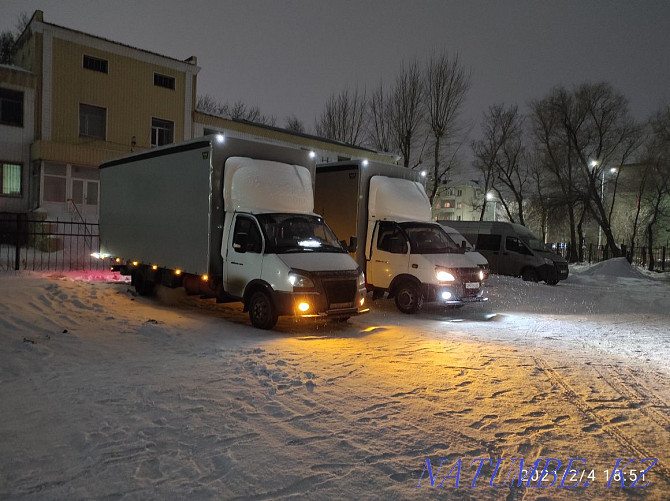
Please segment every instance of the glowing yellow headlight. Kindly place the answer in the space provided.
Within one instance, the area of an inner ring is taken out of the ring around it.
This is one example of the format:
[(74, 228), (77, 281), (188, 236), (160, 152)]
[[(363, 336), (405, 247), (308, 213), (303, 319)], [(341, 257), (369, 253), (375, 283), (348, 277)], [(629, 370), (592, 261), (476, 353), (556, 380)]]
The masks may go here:
[(298, 305), (298, 309), (302, 312), (307, 312), (310, 308), (310, 307), (309, 303), (305, 302), (300, 302)]
[(454, 281), (455, 277), (450, 273), (444, 270), (437, 270), (436, 272), (436, 276), (437, 280), (441, 282), (445, 282)]

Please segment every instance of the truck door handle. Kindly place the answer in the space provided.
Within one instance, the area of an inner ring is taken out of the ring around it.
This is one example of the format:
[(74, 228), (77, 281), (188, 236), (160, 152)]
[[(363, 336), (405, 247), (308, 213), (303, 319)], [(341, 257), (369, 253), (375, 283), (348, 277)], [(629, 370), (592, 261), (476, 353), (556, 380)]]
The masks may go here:
[(375, 260), (376, 263), (381, 263), (388, 264), (388, 261), (379, 260)]
[(243, 265), (243, 263), (240, 263), (232, 261), (230, 263), (234, 265), (244, 266)]

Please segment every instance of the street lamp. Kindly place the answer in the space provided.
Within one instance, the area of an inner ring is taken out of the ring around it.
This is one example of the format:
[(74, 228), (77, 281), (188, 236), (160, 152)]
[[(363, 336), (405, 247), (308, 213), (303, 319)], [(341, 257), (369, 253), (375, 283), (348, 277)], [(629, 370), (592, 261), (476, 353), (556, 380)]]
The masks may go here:
[(492, 202), (493, 206), (493, 221), (495, 222), (497, 219), (496, 215), (497, 213), (496, 208), (497, 200), (495, 196), (496, 195), (491, 192), (487, 192), (486, 197), (488, 201)]
[[(601, 171), (601, 190), (600, 195), (601, 203), (604, 207), (604, 195), (605, 173), (604, 167)], [(601, 245), (602, 235), (602, 227), (603, 226), (599, 225), (598, 230), (598, 247), (602, 246)], [(599, 165), (599, 161), (595, 160), (590, 161), (590, 166), (595, 169)], [(617, 172), (617, 167), (613, 167), (609, 169), (609, 173), (613, 174)]]

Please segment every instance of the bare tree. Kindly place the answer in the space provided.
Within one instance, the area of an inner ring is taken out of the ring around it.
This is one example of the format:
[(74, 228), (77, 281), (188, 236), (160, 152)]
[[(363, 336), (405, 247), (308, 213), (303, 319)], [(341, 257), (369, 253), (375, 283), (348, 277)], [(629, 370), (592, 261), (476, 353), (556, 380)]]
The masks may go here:
[[(392, 113), (390, 113), (395, 141), (398, 150), (403, 159), (403, 165), (409, 168), (411, 160), (413, 148), (417, 135), (424, 120), (424, 84), (419, 65), (415, 60), (407, 64), (403, 62), (399, 74), (396, 78), (391, 100)], [(420, 157), (417, 163), (421, 162)]]
[(533, 134), (535, 141), (537, 154), (543, 159), (542, 163), (555, 182), (556, 195), (560, 200), (567, 213), (569, 225), (570, 241), (568, 260), (575, 263), (578, 259), (577, 244), (577, 226), (578, 222), (577, 209), (583, 198), (577, 187), (578, 170), (572, 150), (572, 145), (565, 131), (563, 123), (566, 110), (572, 106), (573, 98), (564, 88), (556, 88), (547, 96), (540, 100), (536, 100), (531, 103), (531, 115)]
[(395, 150), (394, 137), (392, 128), (394, 122), (392, 102), (385, 90), (382, 82), (379, 85), (373, 92), (369, 104), (369, 117), (368, 121), (369, 127), (369, 141), (374, 148), (381, 151), (390, 152)]
[(444, 154), (443, 150), (454, 144), (460, 131), (458, 121), (459, 116), (465, 97), (470, 85), (470, 78), (463, 67), (457, 54), (452, 60), (445, 53), (431, 58), (426, 69), (424, 80), (425, 97), (428, 111), (427, 115), (433, 143), (433, 158), (434, 164), (430, 178), (432, 182), (429, 195), (431, 206), (441, 184), (447, 181), (451, 163), (446, 161), (443, 166), (441, 161)]
[(306, 131), (305, 127), (302, 121), (295, 115), (293, 115), (286, 117), (284, 129), (298, 133), (305, 133)]
[(10, 30), (0, 33), (0, 64), (11, 64), (12, 60), (12, 50), (15, 42), (20, 36), (30, 21), (30, 17), (25, 11), (18, 14), (14, 31), (10, 31)]
[(607, 170), (624, 165), (641, 144), (641, 126), (630, 117), (627, 100), (623, 95), (618, 93), (606, 82), (596, 84), (583, 84), (573, 91), (574, 100), (571, 107), (563, 110), (563, 124), (566, 135), (572, 146), (577, 163), (586, 182), (585, 187), (589, 211), (600, 227), (610, 249), (614, 256), (620, 256), (621, 252), (615, 242), (611, 226), (611, 216), (616, 193), (616, 181), (609, 210), (605, 204), (603, 184)]
[(315, 123), (316, 134), (325, 138), (354, 145), (360, 145), (364, 139), (364, 133), (366, 129), (367, 113), (367, 99), (365, 91), (361, 92), (357, 88), (352, 91), (346, 89), (338, 94), (331, 95), (327, 102), (323, 111)]
[[(496, 190), (511, 221), (516, 219), (512, 214), (509, 204), (505, 200), (501, 187), (505, 187), (513, 195), (520, 224), (524, 224), (523, 207), (524, 188), (528, 181), (527, 173), (521, 170), (523, 119), (518, 110), (518, 106), (511, 106), (507, 108), (501, 104), (490, 106), (484, 115), (481, 128), (482, 132), (482, 139), (473, 142), (472, 147), (475, 158), (474, 164), (483, 176), (485, 194), (492, 190)], [(486, 201), (484, 201), (480, 217), (482, 221), (486, 208)], [(496, 180), (500, 182), (496, 187)]]
[(249, 106), (239, 100), (231, 105), (227, 103), (223, 104), (217, 101), (212, 97), (208, 95), (202, 95), (197, 98), (196, 109), (199, 111), (212, 114), (226, 118), (236, 120), (242, 120), (265, 125), (276, 126), (276, 117), (262, 114), (258, 106)]
[(660, 220), (670, 218), (670, 204), (668, 200), (670, 196), (670, 105), (653, 117), (651, 123), (653, 134), (651, 142), (647, 149), (646, 162), (649, 166), (649, 172), (650, 182), (648, 183), (649, 189), (645, 198), (649, 208), (649, 217), (646, 227), (648, 259), (648, 270), (654, 270), (655, 266), (653, 251), (655, 228)]

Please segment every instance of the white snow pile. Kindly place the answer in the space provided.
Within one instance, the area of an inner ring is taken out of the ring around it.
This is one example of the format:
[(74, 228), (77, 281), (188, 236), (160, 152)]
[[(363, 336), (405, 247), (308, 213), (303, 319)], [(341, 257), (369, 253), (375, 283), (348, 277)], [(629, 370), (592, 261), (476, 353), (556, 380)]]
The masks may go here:
[(625, 257), (620, 257), (607, 260), (600, 262), (589, 267), (579, 274), (583, 276), (596, 277), (602, 279), (635, 278), (638, 279), (645, 279), (647, 278), (628, 262)]

